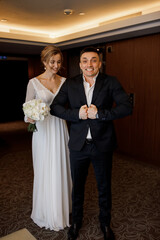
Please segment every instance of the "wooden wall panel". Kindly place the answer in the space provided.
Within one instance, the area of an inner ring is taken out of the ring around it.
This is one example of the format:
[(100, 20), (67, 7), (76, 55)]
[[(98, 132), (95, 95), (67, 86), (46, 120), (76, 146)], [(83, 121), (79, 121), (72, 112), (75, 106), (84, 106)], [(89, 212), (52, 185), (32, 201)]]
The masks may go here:
[(133, 115), (123, 119), (114, 121), (116, 128), (119, 147), (118, 150), (122, 152), (138, 158), (149, 163), (160, 165), (160, 93), (160, 34), (153, 35), (137, 38), (114, 42), (106, 44), (106, 51), (110, 45), (112, 48), (112, 53), (106, 52), (106, 73), (117, 76), (118, 80), (120, 81), (127, 92), (135, 94), (135, 103)]
[(44, 69), (43, 70), (43, 66), (40, 59), (40, 56), (36, 56), (36, 57), (34, 56), (32, 56), (28, 58), (28, 73), (29, 79), (33, 78), (33, 77), (37, 76), (42, 73)]

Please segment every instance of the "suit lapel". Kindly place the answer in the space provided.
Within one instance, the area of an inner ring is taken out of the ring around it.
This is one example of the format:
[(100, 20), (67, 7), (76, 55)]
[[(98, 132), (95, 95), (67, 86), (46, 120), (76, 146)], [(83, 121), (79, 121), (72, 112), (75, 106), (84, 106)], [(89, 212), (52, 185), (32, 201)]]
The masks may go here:
[(81, 105), (85, 105), (86, 104), (87, 106), (87, 101), (84, 88), (83, 79), (82, 75), (81, 74), (78, 80), (78, 83), (77, 83), (79, 86), (79, 93)]
[(93, 90), (92, 104), (94, 104), (98, 95), (100, 90), (102, 87), (104, 82), (100, 73), (99, 73), (96, 80), (94, 91)]

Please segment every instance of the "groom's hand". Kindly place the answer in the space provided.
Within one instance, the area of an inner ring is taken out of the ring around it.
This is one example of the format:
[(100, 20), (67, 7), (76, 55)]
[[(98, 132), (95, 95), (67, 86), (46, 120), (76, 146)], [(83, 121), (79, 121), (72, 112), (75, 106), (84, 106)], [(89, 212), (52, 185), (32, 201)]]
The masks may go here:
[(87, 111), (88, 109), (87, 105), (83, 105), (83, 107), (82, 105), (79, 111), (79, 118), (84, 120), (88, 118), (88, 115)]
[(91, 104), (89, 108), (88, 109), (88, 118), (92, 119), (96, 119), (96, 115), (98, 111), (96, 106), (92, 104)]

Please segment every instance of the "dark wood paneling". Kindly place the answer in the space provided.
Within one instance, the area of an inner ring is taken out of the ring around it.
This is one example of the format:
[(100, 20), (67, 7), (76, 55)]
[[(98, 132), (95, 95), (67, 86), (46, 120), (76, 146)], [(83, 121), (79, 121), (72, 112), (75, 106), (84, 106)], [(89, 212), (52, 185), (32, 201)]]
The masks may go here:
[(32, 56), (28, 58), (28, 71), (29, 79), (33, 78), (33, 77), (37, 76), (43, 72), (44, 71), (43, 66), (43, 64), (42, 64), (39, 56)]
[(147, 162), (160, 165), (160, 90), (160, 34), (148, 36), (109, 43), (105, 46), (108, 50), (108, 46), (112, 46), (112, 53), (106, 52), (106, 72), (111, 75), (115, 75), (122, 84), (127, 92), (135, 94), (135, 103), (133, 115), (123, 119), (115, 121), (116, 128), (119, 147), (118, 150), (125, 153)]

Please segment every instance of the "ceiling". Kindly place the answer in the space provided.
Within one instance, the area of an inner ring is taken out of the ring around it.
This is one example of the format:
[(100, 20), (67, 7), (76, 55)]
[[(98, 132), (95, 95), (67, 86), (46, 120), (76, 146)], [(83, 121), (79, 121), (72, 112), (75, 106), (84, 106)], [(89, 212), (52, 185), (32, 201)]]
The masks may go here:
[[(0, 0), (0, 51), (3, 52), (7, 51), (12, 52), (17, 51), (25, 53), (25, 52), (35, 54), (46, 45), (52, 43), (64, 48), (68, 48), (72, 46), (77, 46), (89, 43), (101, 42), (104, 40), (117, 38), (114, 36), (123, 36), (127, 33), (129, 35), (134, 32), (140, 33), (160, 32), (160, 0), (91, 0), (93, 1), (81, 0), (80, 1), (72, 0)], [(72, 9), (72, 15), (65, 15), (64, 12), (65, 9)]]

